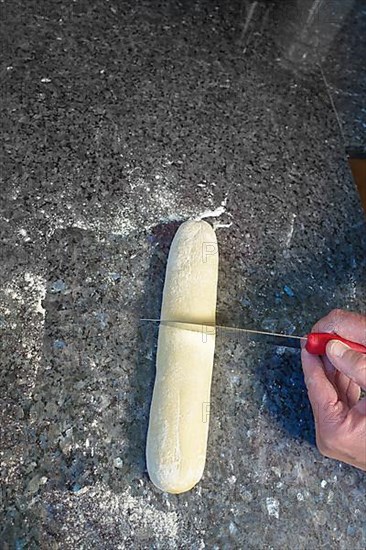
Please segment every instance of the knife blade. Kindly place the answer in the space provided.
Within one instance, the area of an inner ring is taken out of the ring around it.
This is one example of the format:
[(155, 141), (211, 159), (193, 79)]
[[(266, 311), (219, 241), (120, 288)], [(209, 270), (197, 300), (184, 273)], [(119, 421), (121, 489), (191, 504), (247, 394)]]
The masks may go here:
[(173, 326), (177, 325), (181, 328), (197, 332), (201, 332), (204, 338), (215, 333), (216, 337), (221, 332), (246, 335), (246, 336), (255, 341), (265, 342), (270, 345), (293, 348), (297, 349), (301, 349), (301, 341), (306, 342), (306, 337), (303, 337), (292, 335), (249, 329), (238, 327), (228, 326), (213, 324), (195, 323), (187, 321), (173, 320), (165, 320), (148, 318), (144, 318), (139, 321), (158, 323), (165, 326)]
[(178, 325), (186, 330), (192, 330), (200, 332), (204, 335), (215, 334), (220, 331), (246, 334), (254, 340), (264, 341), (271, 345), (300, 349), (302, 343), (305, 343), (305, 347), (308, 352), (315, 355), (324, 355), (326, 352), (326, 347), (329, 341), (336, 340), (342, 342), (354, 350), (360, 353), (366, 354), (366, 346), (360, 343), (349, 340), (335, 333), (322, 333), (312, 332), (304, 336), (289, 335), (278, 333), (249, 329), (238, 327), (233, 327), (211, 324), (195, 323), (187, 321), (154, 319), (144, 318), (139, 321), (143, 321), (159, 323), (165, 325)]

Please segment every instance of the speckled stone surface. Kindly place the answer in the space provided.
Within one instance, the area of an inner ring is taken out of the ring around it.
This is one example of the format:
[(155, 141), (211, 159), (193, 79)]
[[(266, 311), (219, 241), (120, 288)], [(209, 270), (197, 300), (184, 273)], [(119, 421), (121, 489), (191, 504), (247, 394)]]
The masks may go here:
[(349, 149), (360, 149), (366, 152), (366, 109), (365, 105), (366, 89), (366, 77), (362, 61), (366, 47), (366, 7), (364, 2), (351, 1), (342, 3), (338, 1), (337, 23), (334, 27), (336, 32), (322, 64), (325, 79), (336, 110), (338, 115), (345, 144)]
[[(168, 246), (180, 221), (222, 207), (217, 231), (220, 253), (218, 322), (302, 334), (334, 306), (365, 312), (366, 225), (345, 158), (344, 146), (323, 74), (347, 74), (347, 62), (332, 44), (349, 44), (346, 58), (363, 57), (356, 44), (361, 19), (353, 26), (350, 13), (364, 15), (362, 2), (353, 3), (334, 33), (331, 19), (322, 29), (319, 51), (299, 58), (297, 46), (302, 36), (293, 22), (308, 22), (314, 2), (290, 3), (286, 10), (281, 2), (152, 2), (80, 1), (2, 1), (2, 122), (0, 310), (1, 350), (1, 543), (3, 548), (122, 549), (341, 548), (365, 548), (365, 477), (360, 471), (320, 456), (314, 444), (313, 421), (304, 386), (298, 352), (219, 335), (216, 349), (207, 465), (201, 484), (179, 497), (158, 492), (147, 478), (144, 450), (154, 373), (156, 327), (139, 324), (140, 317), (158, 317)], [(351, 103), (343, 110), (348, 142), (359, 144), (363, 138)]]

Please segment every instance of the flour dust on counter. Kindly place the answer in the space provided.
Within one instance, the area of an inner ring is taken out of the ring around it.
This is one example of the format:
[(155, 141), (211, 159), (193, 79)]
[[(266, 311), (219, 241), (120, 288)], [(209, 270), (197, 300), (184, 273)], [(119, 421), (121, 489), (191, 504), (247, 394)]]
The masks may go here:
[(65, 525), (78, 525), (77, 530), (65, 529), (63, 536), (64, 547), (71, 548), (90, 538), (90, 522), (94, 523), (93, 539), (92, 543), (93, 547), (104, 547), (104, 541), (109, 538), (118, 539), (117, 548), (127, 548), (132, 546), (134, 541), (137, 537), (143, 545), (148, 545), (152, 532), (156, 543), (169, 550), (175, 549), (178, 541), (179, 525), (177, 512), (166, 509), (159, 509), (143, 494), (134, 497), (130, 488), (118, 493), (111, 490), (108, 486), (98, 482), (95, 486), (80, 488), (66, 494), (59, 491), (45, 492), (43, 496), (43, 502), (53, 512), (47, 516), (42, 530), (43, 544), (52, 543), (53, 537), (49, 536), (58, 524)]
[(2, 331), (4, 347), (16, 336), (21, 336), (17, 343), (19, 352), (24, 359), (23, 369), (25, 377), (30, 377), (27, 383), (23, 388), (25, 395), (29, 397), (32, 387), (32, 371), (39, 362), (41, 353), (45, 313), (43, 303), (46, 293), (46, 282), (43, 275), (26, 271), (11, 276), (11, 280), (4, 281), (0, 293), (0, 326)]
[[(166, 495), (154, 487), (147, 474), (145, 459), (146, 436), (155, 370), (157, 327), (141, 325), (139, 318), (159, 317), (168, 250), (175, 231), (183, 221), (210, 213), (209, 221), (232, 225), (217, 232), (220, 248), (217, 323), (305, 334), (317, 319), (336, 306), (365, 312), (366, 223), (350, 172), (332, 102), (332, 96), (348, 143), (360, 144), (364, 138), (363, 74), (366, 18), (362, 0), (329, 2), (254, 2), (235, 0), (188, 2), (139, 2), (5, 1), (1, 3), (5, 36), (2, 58), (2, 140), (0, 229), (1, 437), (2, 486), (0, 540), (10, 548), (48, 548), (104, 550), (273, 548), (365, 550), (365, 476), (358, 470), (320, 455), (314, 441), (314, 423), (304, 385), (299, 355), (243, 341), (217, 338), (210, 404), (210, 426), (205, 473), (197, 487), (180, 495)], [(314, 38), (321, 28), (320, 48), (310, 51), (303, 38)]]

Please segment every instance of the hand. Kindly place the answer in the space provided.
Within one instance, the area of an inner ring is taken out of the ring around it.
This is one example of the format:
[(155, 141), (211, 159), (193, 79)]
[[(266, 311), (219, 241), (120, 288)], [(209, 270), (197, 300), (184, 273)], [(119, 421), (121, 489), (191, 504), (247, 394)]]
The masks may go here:
[[(326, 350), (326, 356), (321, 357), (309, 354), (303, 347), (302, 352), (302, 365), (309, 398), (312, 406), (315, 422), (317, 447), (324, 456), (345, 462), (366, 471), (366, 397), (360, 399), (361, 389), (366, 390), (366, 355), (354, 351), (342, 343), (333, 340), (328, 343)], [(334, 310), (314, 325), (312, 332), (334, 332), (345, 338), (366, 345), (366, 316), (341, 310)]]

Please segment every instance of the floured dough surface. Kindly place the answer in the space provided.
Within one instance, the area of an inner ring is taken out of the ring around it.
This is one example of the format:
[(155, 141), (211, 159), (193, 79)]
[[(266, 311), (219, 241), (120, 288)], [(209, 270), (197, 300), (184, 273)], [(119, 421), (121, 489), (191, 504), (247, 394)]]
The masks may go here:
[(151, 407), (146, 451), (148, 472), (153, 483), (163, 491), (178, 493), (186, 491), (193, 487), (201, 478), (205, 465), (209, 420), (209, 403), (215, 343), (215, 335), (211, 329), (200, 328), (200, 324), (214, 323), (215, 319), (218, 267), (218, 256), (216, 236), (211, 226), (205, 221), (189, 221), (181, 225), (173, 240), (169, 255), (165, 282), (161, 315), (161, 319), (184, 321), (198, 323), (197, 331), (187, 330), (183, 327), (164, 325), (160, 326), (158, 343), (156, 377)]

